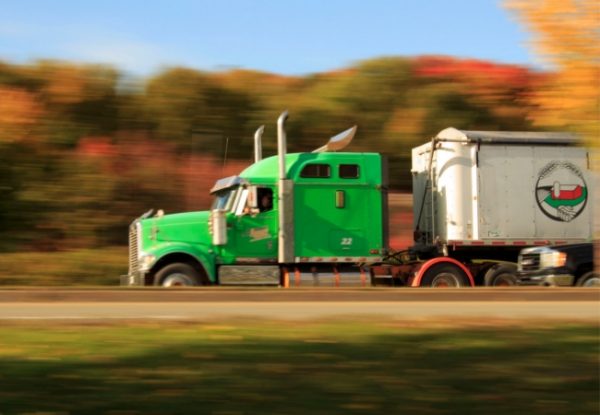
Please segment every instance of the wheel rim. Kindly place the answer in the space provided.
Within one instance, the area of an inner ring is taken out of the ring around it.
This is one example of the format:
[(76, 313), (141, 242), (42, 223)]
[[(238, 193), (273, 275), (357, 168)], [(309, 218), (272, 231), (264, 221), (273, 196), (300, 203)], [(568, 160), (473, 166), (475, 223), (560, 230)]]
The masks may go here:
[(494, 279), (493, 286), (511, 286), (515, 285), (515, 282), (513, 276), (509, 274), (500, 274)]
[(584, 282), (582, 286), (585, 287), (596, 287), (600, 286), (600, 277), (596, 276), (592, 276), (592, 277), (588, 279)]
[(431, 283), (431, 287), (444, 288), (453, 287), (457, 287), (460, 285), (458, 279), (454, 274), (448, 273), (440, 273), (434, 277)]
[(167, 287), (188, 286), (193, 285), (189, 282), (189, 278), (184, 274), (180, 273), (175, 273), (168, 276), (163, 283), (163, 286)]

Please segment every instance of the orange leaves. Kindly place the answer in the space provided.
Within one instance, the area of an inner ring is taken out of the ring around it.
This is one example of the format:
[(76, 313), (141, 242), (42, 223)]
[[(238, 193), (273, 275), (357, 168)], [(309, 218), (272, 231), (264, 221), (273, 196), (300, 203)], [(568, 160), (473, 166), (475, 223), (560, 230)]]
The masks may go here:
[(21, 89), (9, 87), (0, 86), (0, 142), (10, 142), (19, 141), (29, 135), (30, 128), (37, 123), (43, 112), (43, 108), (39, 104), (35, 95)]

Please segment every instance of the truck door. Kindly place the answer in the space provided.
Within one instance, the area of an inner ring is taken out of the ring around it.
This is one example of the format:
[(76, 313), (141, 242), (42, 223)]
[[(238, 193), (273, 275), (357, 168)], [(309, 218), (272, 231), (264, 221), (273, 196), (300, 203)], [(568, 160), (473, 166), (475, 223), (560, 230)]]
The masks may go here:
[(241, 190), (247, 194), (241, 198), (235, 217), (231, 223), (230, 240), (229, 246), (231, 251), (236, 257), (235, 262), (254, 262), (262, 260), (277, 258), (277, 212), (274, 205), (273, 188), (267, 187), (257, 187), (253, 189), (247, 189)]
[(380, 249), (382, 240), (381, 211), (381, 194), (374, 184), (375, 180), (369, 180), (366, 167), (367, 163), (362, 155), (350, 156), (336, 156), (330, 163), (312, 162), (305, 164), (300, 173), (295, 186), (295, 248), (296, 256), (317, 260), (323, 260), (334, 257), (341, 261), (346, 258), (367, 257), (371, 249)]

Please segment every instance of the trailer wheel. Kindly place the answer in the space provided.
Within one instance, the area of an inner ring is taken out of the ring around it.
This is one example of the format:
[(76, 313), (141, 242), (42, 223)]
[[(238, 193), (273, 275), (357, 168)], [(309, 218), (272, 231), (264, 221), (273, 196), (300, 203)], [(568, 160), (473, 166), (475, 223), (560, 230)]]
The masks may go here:
[(592, 271), (585, 274), (577, 280), (577, 281), (576, 285), (582, 287), (595, 287), (600, 286), (600, 275)]
[(516, 271), (516, 265), (512, 264), (498, 264), (489, 269), (486, 273), (484, 277), (484, 286), (513, 286), (517, 284)]
[(438, 264), (433, 266), (428, 270), (426, 272), (421, 282), (421, 286), (424, 286), (437, 288), (454, 287), (461, 287), (469, 285), (467, 277), (461, 269), (454, 265), (445, 263), (447, 264)]
[(164, 287), (189, 286), (197, 286), (202, 282), (202, 278), (199, 272), (192, 266), (186, 263), (172, 263), (164, 267), (157, 272), (156, 277), (160, 285)]

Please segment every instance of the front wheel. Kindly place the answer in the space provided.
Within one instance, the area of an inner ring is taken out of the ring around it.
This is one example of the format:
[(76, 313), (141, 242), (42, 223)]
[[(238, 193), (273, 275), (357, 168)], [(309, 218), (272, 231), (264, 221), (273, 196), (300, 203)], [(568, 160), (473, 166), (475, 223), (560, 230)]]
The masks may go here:
[(584, 287), (596, 287), (600, 286), (600, 275), (594, 272), (589, 272), (580, 277), (577, 282), (577, 286)]
[(459, 287), (469, 286), (467, 277), (461, 269), (455, 265), (451, 264), (438, 264), (433, 266), (428, 270), (425, 273), (421, 282), (421, 286), (433, 287), (436, 288)]
[(157, 272), (156, 278), (160, 285), (164, 287), (191, 286), (196, 286), (202, 284), (202, 279), (200, 273), (192, 266), (186, 263), (173, 263), (164, 267)]

